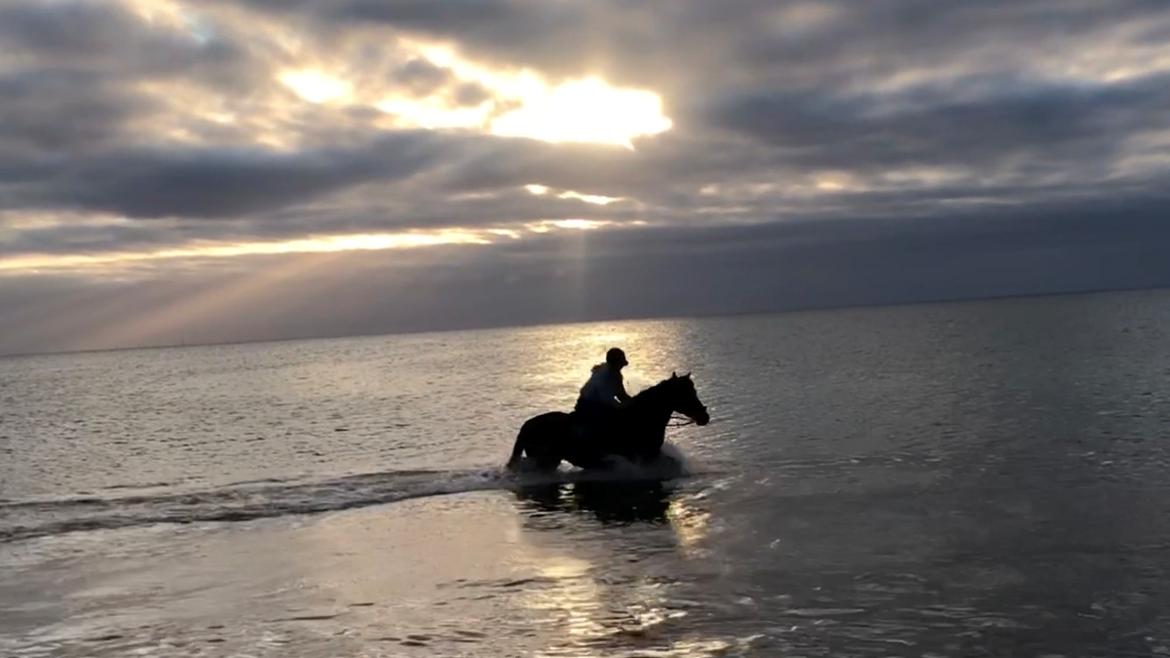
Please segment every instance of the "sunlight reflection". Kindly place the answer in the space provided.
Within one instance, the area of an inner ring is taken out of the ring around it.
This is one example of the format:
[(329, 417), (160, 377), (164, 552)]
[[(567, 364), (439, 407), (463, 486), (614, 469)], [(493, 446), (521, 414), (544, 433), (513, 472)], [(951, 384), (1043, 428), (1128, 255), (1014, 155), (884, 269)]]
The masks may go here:
[(589, 573), (590, 562), (566, 556), (555, 556), (542, 561), (537, 566), (537, 571), (553, 584), (549, 588), (534, 590), (529, 597), (528, 604), (533, 609), (543, 612), (554, 620), (562, 622), (568, 634), (576, 638), (597, 636), (605, 632), (605, 627), (597, 618), (598, 611), (602, 608), (601, 589)]
[[(654, 645), (654, 655), (686, 657), (718, 655), (733, 644), (720, 640), (697, 638), (669, 641), (673, 624), (689, 615), (688, 611), (672, 603), (672, 587), (652, 578), (643, 577), (638, 568), (628, 572), (613, 569), (614, 558), (630, 555), (631, 549), (660, 545), (681, 545), (692, 551), (705, 534), (706, 515), (681, 504), (670, 512), (672, 518), (669, 526), (651, 523), (626, 529), (612, 526), (572, 544), (571, 550), (556, 537), (560, 530), (545, 536), (542, 531), (520, 534), (526, 562), (535, 566), (535, 572), (540, 574), (539, 585), (520, 593), (524, 605), (538, 614), (533, 616), (540, 624), (554, 626), (566, 641), (555, 648), (556, 652), (584, 649), (607, 655), (632, 655), (613, 650), (630, 648), (633, 641), (645, 650)], [(575, 523), (581, 519), (573, 515), (569, 520)], [(543, 547), (544, 539), (549, 539), (551, 546)]]
[[(603, 361), (606, 349), (615, 346), (623, 347), (631, 363), (624, 371), (627, 389), (632, 394), (667, 377), (678, 363), (681, 340), (678, 325), (670, 322), (648, 323), (589, 323), (524, 329), (524, 344), (530, 353), (525, 358), (532, 363), (525, 371), (525, 377), (539, 380), (539, 391), (556, 391), (557, 399), (534, 401), (557, 408), (573, 405), (578, 390), (594, 365)], [(581, 300), (564, 300), (567, 305), (579, 304)]]
[(707, 554), (706, 550), (702, 548), (702, 543), (709, 534), (710, 513), (689, 505), (680, 498), (675, 498), (671, 502), (667, 512), (667, 519), (677, 539), (681, 551), (688, 557), (701, 557)]
[(554, 626), (564, 643), (557, 649), (618, 647), (626, 645), (633, 638), (643, 638), (655, 627), (686, 615), (686, 611), (672, 610), (666, 605), (662, 588), (658, 583), (642, 579), (624, 580), (620, 587), (615, 587), (606, 576), (598, 577), (597, 568), (605, 569), (604, 563), (559, 553), (551, 554), (530, 544), (531, 552), (527, 558), (540, 576), (540, 585), (520, 593), (524, 606), (535, 612), (534, 619), (541, 625)]

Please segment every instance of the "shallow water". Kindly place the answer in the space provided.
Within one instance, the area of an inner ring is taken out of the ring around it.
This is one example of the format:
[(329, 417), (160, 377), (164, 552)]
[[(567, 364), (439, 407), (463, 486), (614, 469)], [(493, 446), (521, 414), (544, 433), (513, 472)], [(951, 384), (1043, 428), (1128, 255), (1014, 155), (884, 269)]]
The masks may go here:
[[(1166, 607), (1170, 561), (1170, 453), (1164, 446), (1170, 427), (1170, 294), (1153, 292), (693, 320), (674, 320), (0, 359), (0, 656), (641, 655), (1158, 655), (1170, 652)], [(516, 428), (529, 414), (568, 407), (589, 366), (613, 343), (631, 355), (631, 389), (651, 384), (675, 370), (692, 370), (713, 424), (672, 430), (671, 440), (690, 468), (681, 478), (633, 471), (597, 476), (568, 472), (551, 479), (516, 478), (500, 470)]]

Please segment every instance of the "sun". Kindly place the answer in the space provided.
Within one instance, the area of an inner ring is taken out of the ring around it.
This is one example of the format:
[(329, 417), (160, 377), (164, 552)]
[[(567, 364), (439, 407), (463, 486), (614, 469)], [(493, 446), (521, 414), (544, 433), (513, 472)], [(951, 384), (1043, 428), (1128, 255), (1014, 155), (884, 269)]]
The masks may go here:
[(632, 138), (659, 134), (670, 129), (674, 123), (663, 114), (661, 96), (646, 90), (614, 87), (596, 77), (568, 81), (556, 86), (535, 85), (518, 99), (519, 107), (497, 117), (490, 123), (490, 131), (495, 135), (533, 138), (548, 142), (580, 142), (616, 145), (632, 148)]

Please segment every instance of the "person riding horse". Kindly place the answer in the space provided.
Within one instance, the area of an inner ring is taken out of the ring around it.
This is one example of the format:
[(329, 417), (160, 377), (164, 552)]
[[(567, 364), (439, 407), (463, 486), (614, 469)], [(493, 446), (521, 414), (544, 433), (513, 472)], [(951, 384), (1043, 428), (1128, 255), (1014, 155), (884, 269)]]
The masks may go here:
[(607, 350), (605, 363), (595, 365), (592, 369), (590, 377), (582, 387), (575, 407), (576, 417), (587, 433), (591, 435), (607, 431), (612, 428), (618, 417), (618, 410), (633, 398), (625, 390), (621, 369), (628, 364), (624, 350), (615, 347)]
[[(612, 467), (614, 456), (630, 462), (646, 463), (659, 457), (666, 437), (666, 430), (674, 413), (682, 414), (701, 427), (711, 421), (707, 408), (699, 399), (690, 373), (679, 376), (673, 372), (669, 378), (649, 387), (623, 402), (624, 387), (620, 379), (620, 368), (625, 365), (624, 353), (611, 351), (611, 362), (595, 369), (589, 383), (583, 389), (577, 412), (567, 413), (558, 411), (548, 412), (530, 418), (522, 424), (507, 462), (507, 469), (517, 470), (527, 463), (537, 470), (548, 472), (556, 470), (563, 460), (583, 469)], [(588, 414), (599, 411), (608, 426), (602, 431), (581, 432), (581, 410)]]

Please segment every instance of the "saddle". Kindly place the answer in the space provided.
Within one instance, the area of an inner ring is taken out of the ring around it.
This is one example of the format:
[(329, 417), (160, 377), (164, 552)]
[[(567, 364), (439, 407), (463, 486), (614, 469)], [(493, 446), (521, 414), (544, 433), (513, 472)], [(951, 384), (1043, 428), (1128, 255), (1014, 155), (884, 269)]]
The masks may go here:
[(611, 433), (615, 430), (619, 418), (618, 409), (606, 407), (589, 407), (579, 408), (570, 413), (570, 419), (575, 438), (582, 440)]

